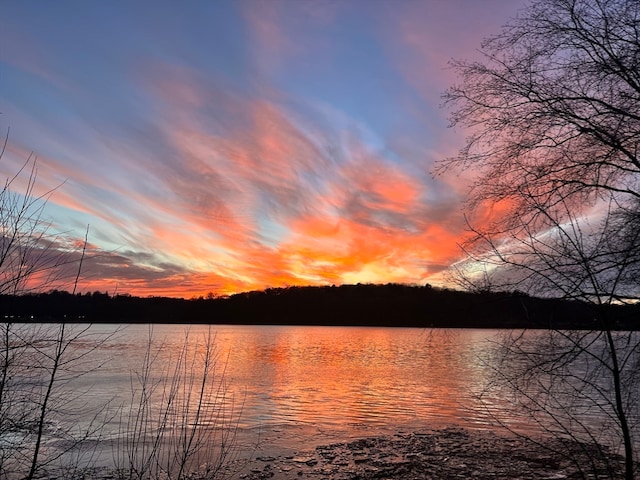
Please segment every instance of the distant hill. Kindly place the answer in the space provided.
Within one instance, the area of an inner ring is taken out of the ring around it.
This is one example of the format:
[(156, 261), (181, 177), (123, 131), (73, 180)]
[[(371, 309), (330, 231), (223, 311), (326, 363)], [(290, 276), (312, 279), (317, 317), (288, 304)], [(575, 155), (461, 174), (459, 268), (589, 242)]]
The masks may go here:
[(616, 306), (596, 311), (594, 306), (582, 302), (531, 297), (518, 292), (474, 293), (424, 286), (412, 286), (397, 284), (375, 285), (359, 284), (338, 286), (273, 288), (262, 291), (253, 291), (222, 298), (199, 298), (190, 300), (160, 297), (143, 298), (126, 295), (111, 296), (105, 293), (73, 294), (61, 291), (17, 296), (0, 296), (0, 316), (6, 321), (122, 323), (178, 323), (310, 325), (471, 328), (558, 328), (587, 329), (600, 328), (601, 318), (606, 318), (611, 329), (637, 330), (640, 306)]

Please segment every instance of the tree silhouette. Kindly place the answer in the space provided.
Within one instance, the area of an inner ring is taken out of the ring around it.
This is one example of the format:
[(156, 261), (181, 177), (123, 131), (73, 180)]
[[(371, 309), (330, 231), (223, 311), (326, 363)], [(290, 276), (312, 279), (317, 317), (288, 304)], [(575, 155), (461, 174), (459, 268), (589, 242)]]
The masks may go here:
[[(467, 288), (512, 290), (589, 302), (598, 329), (589, 335), (560, 331), (532, 349), (529, 337), (519, 336), (505, 340), (505, 353), (514, 367), (501, 376), (506, 384), (519, 391), (529, 414), (544, 412), (565, 433), (593, 435), (593, 431), (580, 415), (591, 407), (601, 409), (615, 427), (624, 445), (626, 478), (633, 479), (634, 461), (631, 419), (637, 385), (632, 371), (637, 367), (640, 342), (635, 332), (612, 332), (608, 307), (615, 303), (631, 303), (639, 300), (640, 242), (640, 161), (637, 156), (640, 139), (640, 3), (627, 0), (543, 0), (534, 2), (498, 34), (482, 43), (483, 60), (476, 62), (457, 61), (452, 64), (462, 80), (444, 94), (453, 125), (465, 127), (470, 134), (458, 156), (442, 161), (437, 172), (470, 169), (474, 174), (466, 212), (473, 237), (463, 247), (469, 258), (457, 268), (457, 276)], [(530, 393), (532, 372), (541, 378), (536, 395)]]

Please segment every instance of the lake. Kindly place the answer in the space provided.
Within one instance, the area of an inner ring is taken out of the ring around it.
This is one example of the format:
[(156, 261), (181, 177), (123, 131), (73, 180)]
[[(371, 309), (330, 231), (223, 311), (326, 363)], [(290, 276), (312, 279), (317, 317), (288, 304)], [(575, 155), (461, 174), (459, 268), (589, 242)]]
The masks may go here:
[[(227, 386), (226, 401), (242, 408), (239, 425), (242, 430), (260, 431), (263, 439), (301, 441), (301, 437), (312, 442), (390, 432), (457, 425), (473, 428), (488, 428), (487, 411), (508, 412), (510, 406), (498, 398), (480, 408), (476, 396), (482, 390), (491, 371), (490, 360), (498, 332), (491, 330), (432, 330), (404, 328), (258, 326), (226, 326), (211, 326), (217, 354), (217, 375), (223, 375)], [(82, 400), (96, 403), (113, 398), (115, 404), (127, 402), (130, 397), (132, 375), (141, 370), (150, 333), (147, 325), (94, 325), (91, 332), (108, 334), (117, 331), (94, 355), (103, 366), (82, 379), (78, 389), (90, 389)], [(153, 325), (153, 348), (161, 346), (154, 368), (157, 377), (168, 375), (163, 370), (177, 358), (188, 332), (190, 344), (202, 344), (209, 327), (200, 325)], [(516, 427), (519, 419), (511, 418), (510, 423)]]
[[(414, 329), (410, 328), (195, 325), (118, 325), (98, 324), (90, 327), (77, 346), (81, 359), (76, 370), (89, 372), (61, 383), (63, 403), (60, 410), (72, 413), (70, 417), (58, 415), (59, 429), (52, 428), (53, 438), (71, 424), (81, 432), (98, 415), (98, 423), (105, 426), (93, 434), (101, 447), (110, 446), (100, 453), (103, 464), (113, 462), (113, 449), (122, 450), (131, 436), (152, 437), (159, 432), (184, 433), (184, 426), (201, 425), (214, 436), (229, 431), (237, 432), (236, 442), (249, 450), (259, 441), (261, 453), (291, 451), (359, 437), (459, 426), (470, 429), (496, 429), (492, 420), (498, 418), (512, 429), (528, 433), (538, 432), (529, 418), (518, 415), (507, 395), (488, 394), (483, 390), (496, 369), (501, 331), (473, 329)], [(209, 334), (213, 340), (212, 377), (200, 397), (200, 373), (206, 357), (206, 339)], [(166, 404), (173, 408), (161, 425), (158, 421)], [(197, 415), (195, 405), (200, 405), (204, 414)], [(587, 421), (600, 422), (597, 414)], [(147, 422), (141, 421), (141, 415), (148, 415)]]

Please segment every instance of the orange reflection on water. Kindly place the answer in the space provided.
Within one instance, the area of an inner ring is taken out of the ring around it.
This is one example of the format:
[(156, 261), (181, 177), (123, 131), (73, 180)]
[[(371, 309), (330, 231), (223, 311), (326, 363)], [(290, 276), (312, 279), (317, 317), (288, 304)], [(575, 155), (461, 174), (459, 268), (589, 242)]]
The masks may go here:
[(230, 373), (249, 387), (247, 411), (254, 411), (264, 425), (291, 424), (320, 425), (324, 428), (345, 431), (364, 426), (378, 426), (452, 423), (469, 415), (468, 400), (475, 385), (482, 380), (475, 353), (466, 346), (465, 331), (371, 328), (317, 327), (251, 327), (260, 329), (262, 335), (250, 335), (231, 346), (234, 358)]

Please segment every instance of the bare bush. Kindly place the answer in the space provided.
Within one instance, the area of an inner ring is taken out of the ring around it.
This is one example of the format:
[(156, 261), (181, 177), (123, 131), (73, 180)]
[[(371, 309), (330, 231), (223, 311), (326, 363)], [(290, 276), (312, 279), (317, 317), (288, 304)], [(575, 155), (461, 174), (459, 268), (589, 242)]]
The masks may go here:
[(225, 377), (226, 361), (221, 361), (215, 347), (215, 337), (209, 329), (205, 338), (194, 340), (186, 330), (182, 346), (168, 363), (160, 365), (159, 354), (164, 346), (155, 344), (151, 328), (150, 329), (144, 360), (140, 370), (131, 375), (131, 402), (121, 410), (120, 422), (122, 429), (115, 444), (114, 457), (121, 478), (141, 480), (162, 478), (181, 479), (195, 472), (202, 478), (220, 478), (229, 473), (228, 469), (240, 452), (236, 437), (243, 402), (236, 403), (233, 395), (228, 390)]
[(82, 408), (84, 391), (76, 389), (74, 385), (80, 378), (100, 368), (100, 364), (95, 363), (92, 353), (108, 340), (108, 336), (97, 336), (91, 333), (88, 325), (74, 326), (59, 324), (20, 324), (2, 323), (0, 327), (0, 439), (0, 477), (5, 478), (35, 478), (48, 471), (65, 471), (80, 470), (88, 465), (93, 451), (84, 449), (85, 441), (99, 439), (104, 422), (104, 407), (88, 412)]

